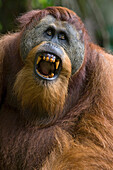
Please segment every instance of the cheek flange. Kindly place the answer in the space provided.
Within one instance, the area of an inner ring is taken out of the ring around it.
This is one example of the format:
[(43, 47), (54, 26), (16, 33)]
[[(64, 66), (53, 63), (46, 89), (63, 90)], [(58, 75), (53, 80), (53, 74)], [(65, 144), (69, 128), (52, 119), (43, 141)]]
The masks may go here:
[(53, 54), (44, 52), (45, 53), (39, 53), (36, 55), (35, 62), (35, 72), (38, 77), (44, 80), (55, 80), (58, 76), (60, 74), (61, 68), (62, 63), (60, 58), (57, 56)]

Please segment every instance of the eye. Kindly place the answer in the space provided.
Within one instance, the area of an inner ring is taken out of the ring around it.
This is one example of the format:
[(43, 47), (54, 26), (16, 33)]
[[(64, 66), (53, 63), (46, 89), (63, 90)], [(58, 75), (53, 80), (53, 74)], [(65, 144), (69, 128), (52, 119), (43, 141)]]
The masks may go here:
[(65, 33), (60, 33), (58, 37), (58, 38), (62, 40), (66, 40), (67, 39), (67, 35), (66, 37)]
[(52, 34), (52, 30), (47, 30), (46, 34), (47, 32), (47, 35), (51, 36)]
[(54, 32), (54, 30), (50, 28), (47, 30), (46, 29), (46, 34), (49, 36), (53, 36)]

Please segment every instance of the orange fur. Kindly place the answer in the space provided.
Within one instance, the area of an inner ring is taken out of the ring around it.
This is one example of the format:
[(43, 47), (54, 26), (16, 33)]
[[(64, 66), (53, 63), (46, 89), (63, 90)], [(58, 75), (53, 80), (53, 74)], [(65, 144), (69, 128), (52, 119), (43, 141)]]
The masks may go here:
[[(113, 57), (109, 54), (105, 53), (102, 49), (92, 44), (91, 43), (90, 47), (92, 51), (92, 55), (95, 61), (90, 60), (90, 65), (94, 64), (93, 72), (90, 80), (86, 88), (86, 94), (82, 98), (79, 104), (79, 107), (82, 106), (79, 112), (79, 115), (82, 111), (82, 116), (80, 120), (78, 125), (75, 129), (75, 136), (73, 145), (68, 148), (64, 146), (64, 150), (57, 155), (56, 151), (51, 153), (50, 157), (46, 160), (45, 164), (42, 168), (42, 170), (47, 170), (51, 169), (58, 170), (72, 169), (73, 170), (77, 169), (84, 170), (88, 169), (88, 170), (92, 169), (97, 170), (104, 169), (111, 170), (113, 167), (113, 106), (113, 87), (112, 89), (113, 81), (113, 66), (110, 64), (113, 63)], [(84, 111), (84, 105), (86, 105), (86, 109)], [(74, 111), (72, 108), (72, 112)]]
[[(35, 47), (30, 51), (30, 52), (25, 62), (26, 63), (22, 70), (18, 73), (17, 78), (15, 82), (14, 89), (16, 94), (21, 102), (23, 108), (30, 106), (31, 110), (36, 109), (35, 107), (37, 106), (38, 111), (40, 107), (40, 111), (42, 115), (43, 112), (49, 113), (49, 116), (53, 117), (53, 116), (57, 117), (58, 116), (57, 114), (62, 112), (67, 94), (67, 90), (68, 86), (69, 78), (71, 74), (71, 63), (67, 55), (65, 53), (65, 60), (63, 63), (61, 74), (60, 74), (58, 79), (53, 82), (46, 84), (46, 82), (42, 85), (41, 79), (40, 81), (35, 77), (33, 67), (34, 69), (34, 62), (37, 51), (40, 45)], [(36, 117), (32, 118), (36, 121), (37, 121), (36, 118), (37, 116), (35, 115)], [(61, 97), (62, 95), (62, 99)], [(32, 97), (32, 101), (31, 99)]]
[[(17, 169), (23, 169), (58, 170), (113, 170), (113, 56), (105, 52), (104, 50), (90, 42), (89, 38), (83, 24), (80, 19), (76, 14), (68, 9), (61, 7), (50, 7), (46, 9), (30, 12), (20, 18), (22, 31), (17, 33), (4, 36), (0, 40), (0, 169), (4, 170), (8, 169), (12, 170)], [(45, 16), (49, 14), (50, 14), (59, 20), (68, 22), (72, 24), (76, 27), (76, 30), (81, 32), (80, 37), (81, 40), (84, 44), (85, 49), (84, 58), (84, 62), (81, 68), (73, 75), (71, 75), (71, 64), (70, 60), (65, 52), (65, 57), (60, 75), (56, 80), (48, 84), (36, 78), (33, 68), (35, 56), (40, 45), (33, 48), (29, 53), (24, 62), (20, 54), (20, 41), (22, 33), (28, 28), (30, 29)]]

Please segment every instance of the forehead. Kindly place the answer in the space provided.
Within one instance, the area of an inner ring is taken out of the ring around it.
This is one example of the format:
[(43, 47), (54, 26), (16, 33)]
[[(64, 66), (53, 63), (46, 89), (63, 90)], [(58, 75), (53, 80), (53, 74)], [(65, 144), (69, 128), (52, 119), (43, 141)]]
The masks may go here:
[(76, 31), (76, 28), (71, 24), (66, 21), (64, 21), (58, 20), (51, 15), (48, 15), (46, 16), (42, 19), (40, 21), (38, 25), (40, 28), (40, 25), (48, 26), (46, 25), (51, 26), (55, 26), (53, 27), (64, 29), (68, 31)]

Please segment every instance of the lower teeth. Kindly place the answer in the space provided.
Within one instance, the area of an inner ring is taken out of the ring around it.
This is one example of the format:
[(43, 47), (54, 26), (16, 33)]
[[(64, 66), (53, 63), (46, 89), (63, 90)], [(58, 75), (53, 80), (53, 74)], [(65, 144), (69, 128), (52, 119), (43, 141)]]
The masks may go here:
[(51, 75), (49, 75), (49, 79), (50, 78), (54, 77), (54, 73), (51, 73)]
[(51, 74), (47, 76), (42, 74), (37, 70), (38, 74), (39, 74), (46, 78), (53, 78), (54, 77), (54, 73), (51, 73)]

